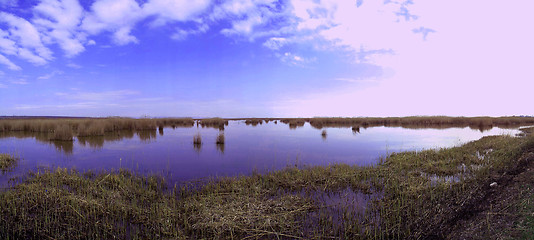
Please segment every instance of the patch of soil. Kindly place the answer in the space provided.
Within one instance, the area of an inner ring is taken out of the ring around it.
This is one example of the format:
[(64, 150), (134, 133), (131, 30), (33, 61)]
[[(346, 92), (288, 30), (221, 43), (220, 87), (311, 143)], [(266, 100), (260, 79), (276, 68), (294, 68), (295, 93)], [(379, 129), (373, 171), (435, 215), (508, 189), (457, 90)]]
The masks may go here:
[[(513, 239), (521, 236), (520, 230), (514, 229), (521, 217), (519, 202), (523, 199), (533, 196), (534, 192), (534, 153), (531, 152), (521, 157), (516, 167), (505, 172), (500, 175), (492, 176), (490, 182), (485, 183), (477, 197), (471, 202), (467, 204), (448, 221), (427, 238), (465, 239)], [(491, 182), (497, 182), (496, 186), (490, 187)]]

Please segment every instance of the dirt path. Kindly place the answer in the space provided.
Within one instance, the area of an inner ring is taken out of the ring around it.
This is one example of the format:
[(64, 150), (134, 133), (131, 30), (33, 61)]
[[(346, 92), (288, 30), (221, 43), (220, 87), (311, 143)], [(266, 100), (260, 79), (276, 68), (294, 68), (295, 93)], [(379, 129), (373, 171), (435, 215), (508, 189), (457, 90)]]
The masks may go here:
[[(525, 218), (525, 211), (520, 209), (522, 207), (521, 202), (534, 196), (534, 153), (531, 152), (523, 156), (515, 168), (508, 171), (500, 175), (493, 176), (490, 182), (486, 184), (476, 201), (469, 204), (460, 211), (443, 227), (439, 231), (435, 236), (445, 236), (446, 239), (515, 239), (523, 235), (522, 229), (517, 229), (519, 221)], [(497, 182), (497, 186), (490, 187), (491, 182)], [(529, 205), (532, 206), (532, 200)]]

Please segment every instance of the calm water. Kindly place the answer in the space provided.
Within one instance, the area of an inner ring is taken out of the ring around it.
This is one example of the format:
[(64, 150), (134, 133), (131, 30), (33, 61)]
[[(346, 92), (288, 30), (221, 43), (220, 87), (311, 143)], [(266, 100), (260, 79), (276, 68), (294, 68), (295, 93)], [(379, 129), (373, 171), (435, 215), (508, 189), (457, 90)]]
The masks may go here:
[[(285, 124), (272, 122), (255, 126), (245, 125), (243, 121), (231, 121), (224, 131), (226, 141), (222, 149), (215, 144), (218, 129), (197, 127), (185, 128), (166, 128), (162, 131), (128, 132), (110, 134), (104, 137), (80, 138), (71, 143), (48, 142), (43, 135), (32, 135), (19, 132), (0, 135), (0, 153), (13, 153), (21, 158), (16, 168), (9, 173), (0, 174), (0, 185), (5, 185), (9, 178), (23, 175), (30, 170), (61, 167), (74, 168), (82, 171), (90, 169), (94, 170), (127, 168), (145, 174), (163, 174), (171, 183), (210, 177), (250, 174), (254, 171), (262, 172), (281, 169), (287, 166), (322, 165), (341, 163), (364, 165), (375, 164), (380, 156), (384, 156), (388, 153), (406, 150), (451, 147), (489, 135), (508, 134), (515, 135), (519, 130), (495, 128), (482, 132), (468, 128), (428, 129), (408, 129), (397, 127), (385, 127), (361, 128), (359, 132), (354, 132), (349, 128), (326, 128), (327, 137), (321, 136), (321, 130), (313, 128), (307, 123), (302, 127), (291, 129)], [(196, 133), (201, 133), (203, 143), (200, 148), (195, 148), (192, 142)]]

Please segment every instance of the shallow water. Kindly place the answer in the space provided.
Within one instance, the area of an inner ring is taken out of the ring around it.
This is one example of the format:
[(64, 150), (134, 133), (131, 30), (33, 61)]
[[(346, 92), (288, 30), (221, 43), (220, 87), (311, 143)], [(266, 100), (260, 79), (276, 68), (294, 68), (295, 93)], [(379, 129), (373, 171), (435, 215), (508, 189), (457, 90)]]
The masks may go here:
[[(493, 128), (483, 132), (469, 128), (427, 129), (409, 129), (398, 127), (382, 127), (362, 128), (357, 132), (347, 128), (326, 128), (326, 136), (322, 136), (322, 130), (312, 128), (309, 124), (291, 130), (287, 124), (270, 122), (255, 126), (246, 125), (243, 121), (231, 121), (224, 131), (225, 142), (223, 146), (215, 144), (219, 129), (198, 127), (168, 128), (158, 131), (126, 132), (113, 133), (102, 137), (79, 138), (72, 142), (50, 142), (41, 134), (16, 132), (0, 134), (0, 152), (14, 154), (20, 157), (19, 163), (10, 173), (0, 174), (0, 186), (5, 186), (9, 178), (20, 176), (31, 170), (60, 167), (75, 168), (81, 171), (126, 168), (145, 174), (162, 174), (172, 183), (209, 177), (246, 175), (254, 171), (261, 172), (281, 169), (287, 166), (309, 166), (342, 163), (362, 165), (376, 164), (379, 158), (393, 152), (408, 150), (447, 147), (451, 147), (489, 135), (508, 134), (514, 135), (518, 133), (518, 129), (509, 129)], [(197, 132), (201, 134), (203, 143), (200, 147), (193, 146), (193, 137)]]

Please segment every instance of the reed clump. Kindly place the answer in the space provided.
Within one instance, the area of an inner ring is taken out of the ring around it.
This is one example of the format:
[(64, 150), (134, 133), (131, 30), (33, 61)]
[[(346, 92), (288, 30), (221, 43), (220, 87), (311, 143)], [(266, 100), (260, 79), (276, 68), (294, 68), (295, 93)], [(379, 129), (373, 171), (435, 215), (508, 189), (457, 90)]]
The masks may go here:
[[(258, 126), (256, 125), (260, 124), (260, 126), (263, 122), (263, 119), (246, 119), (245, 122), (246, 125)], [(266, 122), (267, 124), (269, 120), (265, 120)]]
[(229, 123), (227, 119), (217, 118), (206, 118), (208, 119), (203, 119), (199, 120), (199, 124), (203, 127), (207, 127), (216, 128), (220, 130), (224, 130), (225, 126), (228, 126), (228, 122)]
[(8, 171), (12, 169), (16, 166), (19, 159), (19, 158), (14, 156), (10, 154), (0, 154), (0, 169), (2, 173), (8, 172)]
[(305, 123), (307, 119), (295, 118), (288, 118), (284, 119), (280, 119), (280, 122), (284, 123), (289, 125), (290, 129), (295, 129), (295, 128), (304, 126)]

